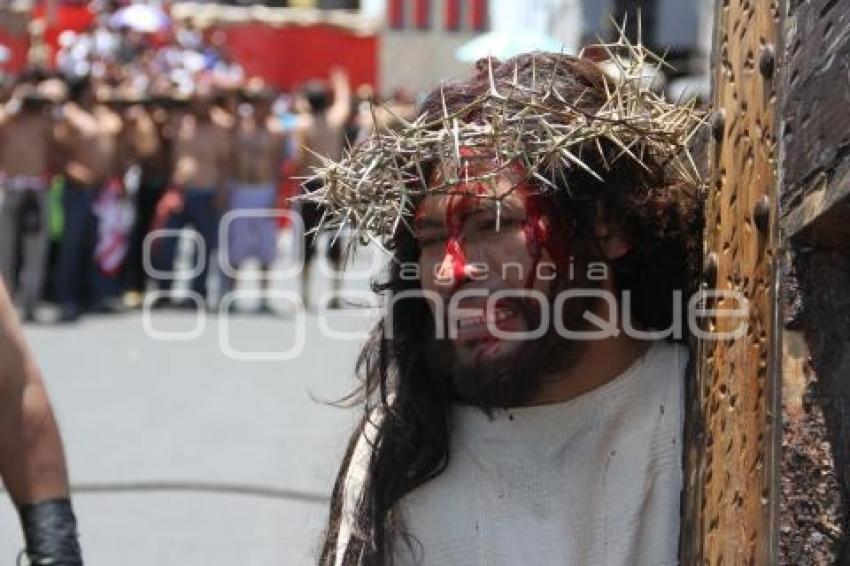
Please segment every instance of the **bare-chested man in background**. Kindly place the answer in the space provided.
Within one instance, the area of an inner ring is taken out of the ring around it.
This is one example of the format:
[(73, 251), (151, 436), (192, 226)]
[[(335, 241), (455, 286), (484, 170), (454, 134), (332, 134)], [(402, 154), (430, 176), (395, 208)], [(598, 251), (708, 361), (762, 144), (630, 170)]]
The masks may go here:
[[(191, 223), (205, 243), (205, 257), (195, 259), (201, 262), (202, 269), (192, 282), (192, 291), (202, 298), (208, 300), (206, 283), (213, 251), (217, 246), (219, 214), (226, 202), (231, 152), (230, 133), (224, 119), (215, 114), (213, 106), (213, 91), (207, 85), (199, 85), (194, 94), (187, 112), (179, 118), (173, 143), (173, 171), (170, 192), (180, 195), (181, 204), (174, 208), (174, 213), (165, 226), (169, 229), (179, 229)], [(173, 270), (177, 239), (172, 236), (161, 240), (160, 258), (165, 270)]]
[[(81, 314), (86, 299), (86, 282), (98, 286), (100, 280), (92, 260), (96, 223), (93, 213), (93, 203), (97, 193), (117, 171), (118, 151), (118, 139), (122, 126), (120, 118), (103, 104), (98, 103), (90, 77), (76, 77), (68, 81), (68, 101), (64, 104), (56, 129), (56, 137), (62, 152), (62, 171), (65, 181), (63, 196), (64, 232), (57, 271), (56, 294), (62, 309), (60, 321), (73, 321)], [(96, 305), (105, 298), (103, 289), (91, 289), (90, 302)]]
[(157, 205), (170, 179), (171, 154), (166, 133), (168, 114), (164, 108), (151, 104), (137, 104), (128, 108), (125, 113), (124, 143), (130, 155), (129, 160), (138, 165), (140, 176), (138, 188), (135, 198), (135, 214), (134, 225), (131, 233), (125, 274), (126, 292), (124, 299), (125, 306), (134, 307), (141, 305), (143, 294), (146, 288), (147, 276), (143, 260), (143, 242), (151, 227)]
[[(233, 217), (228, 226), (228, 260), (232, 270), (238, 270), (246, 259), (257, 258), (261, 264), (263, 289), (269, 284), (268, 271), (276, 254), (277, 232), (277, 219), (271, 215), (263, 216), (259, 214), (272, 212), (275, 206), (284, 150), (284, 133), (278, 121), (274, 119), (271, 109), (273, 94), (270, 90), (260, 87), (248, 87), (245, 92), (249, 111), (239, 117), (234, 133), (233, 170), (230, 197), (230, 212)], [(265, 297), (260, 307), (266, 311), (271, 311)]]
[[(314, 168), (321, 165), (319, 155), (335, 161), (341, 159), (345, 134), (345, 127), (351, 108), (351, 98), (348, 78), (344, 71), (337, 69), (331, 73), (331, 93), (322, 82), (313, 82), (306, 84), (303, 93), (310, 111), (302, 116), (295, 131), (297, 176), (309, 178), (314, 175)], [(310, 263), (316, 252), (317, 233), (310, 233), (317, 225), (321, 219), (322, 211), (318, 205), (306, 202), (301, 202), (301, 211), (304, 227), (303, 262), (301, 290), (304, 307), (308, 306), (308, 287)], [(334, 307), (340, 305), (336, 295), (340, 285), (341, 251), (339, 241), (334, 241), (327, 253), (333, 269), (332, 288), (334, 296), (329, 306)], [(304, 184), (305, 191), (312, 192), (319, 189), (321, 185), (314, 181), (309, 181)]]
[[(48, 100), (39, 95), (34, 84), (22, 84), (16, 89), (7, 112), (0, 117), (0, 275), (11, 293), (16, 293), (25, 320), (33, 320), (45, 277), (49, 238), (48, 183), (52, 138), (51, 119), (48, 113)], [(19, 247), (22, 259), (20, 278), (16, 273), (16, 260)]]

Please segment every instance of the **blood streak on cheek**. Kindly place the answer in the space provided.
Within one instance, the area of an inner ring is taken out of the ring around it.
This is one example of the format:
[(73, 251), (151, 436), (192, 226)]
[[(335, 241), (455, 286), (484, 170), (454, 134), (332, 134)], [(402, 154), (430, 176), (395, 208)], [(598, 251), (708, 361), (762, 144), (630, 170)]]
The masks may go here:
[[(543, 216), (541, 199), (527, 183), (521, 183), (517, 188), (518, 194), (522, 198), (526, 213), (526, 219), (523, 225), (523, 231), (528, 252), (532, 260), (532, 265), (526, 277), (525, 287), (528, 291), (533, 287), (543, 248), (549, 246), (550, 234), (546, 223), (542, 222)], [(526, 175), (525, 167), (517, 161), (512, 167), (513, 173), (520, 178)]]
[[(560, 245), (552, 245), (553, 234), (551, 229), (551, 220), (554, 216), (554, 210), (541, 196), (533, 192), (532, 188), (527, 185), (521, 185), (518, 193), (522, 196), (526, 211), (526, 220), (523, 226), (524, 235), (528, 252), (532, 259), (532, 264), (525, 282), (525, 288), (530, 290), (534, 285), (538, 267), (543, 249), (547, 250), (554, 261), (556, 269), (560, 270), (566, 267), (568, 262), (568, 252), (565, 241)], [(547, 217), (550, 222), (546, 222)]]
[(448, 257), (452, 265), (452, 280), (455, 286), (459, 285), (463, 278), (465, 271), (466, 259), (464, 251), (460, 241), (460, 235), (464, 220), (470, 207), (469, 197), (464, 195), (451, 195), (446, 206), (445, 219), (445, 223), (448, 233), (448, 235), (444, 257)]
[(445, 223), (448, 233), (445, 255), (449, 257), (452, 263), (452, 273), (455, 286), (457, 286), (465, 279), (467, 260), (461, 241), (461, 232), (465, 221), (468, 216), (473, 205), (479, 196), (485, 194), (487, 188), (481, 183), (464, 183), (457, 187), (458, 193), (449, 196), (445, 214)]
[(532, 259), (532, 264), (526, 277), (525, 288), (530, 290), (534, 284), (537, 270), (543, 248), (548, 246), (550, 235), (546, 224), (542, 222), (543, 216), (541, 210), (540, 197), (532, 193), (531, 188), (526, 185), (519, 186), (519, 192), (523, 199), (526, 211), (526, 218), (523, 229), (528, 252)]
[(465, 274), (466, 258), (462, 247), (457, 237), (450, 237), (447, 243), (446, 255), (451, 259), (453, 280), (456, 285), (463, 280)]

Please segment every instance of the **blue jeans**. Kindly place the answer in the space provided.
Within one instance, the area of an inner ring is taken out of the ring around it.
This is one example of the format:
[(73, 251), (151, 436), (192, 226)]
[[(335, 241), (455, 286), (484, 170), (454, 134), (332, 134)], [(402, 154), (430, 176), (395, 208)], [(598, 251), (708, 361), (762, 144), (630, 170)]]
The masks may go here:
[(96, 220), (92, 212), (93, 197), (95, 189), (66, 181), (62, 196), (64, 219), (64, 230), (56, 272), (55, 290), (57, 299), (63, 308), (80, 311), (86, 297), (87, 285), (90, 279), (89, 275), (93, 267), (92, 262), (95, 224)]
[[(211, 189), (184, 189), (184, 209), (170, 218), (165, 227), (167, 229), (181, 229), (191, 224), (204, 240), (206, 247), (206, 256), (203, 260), (201, 273), (194, 277), (191, 284), (191, 289), (202, 297), (207, 298), (207, 279), (209, 271), (209, 266), (214, 257), (213, 252), (217, 246), (219, 223), (219, 215), (215, 201), (215, 191)], [(173, 270), (178, 240), (176, 237), (164, 238), (159, 242), (155, 260), (156, 269), (167, 271)], [(161, 286), (167, 285), (169, 281), (161, 281)], [(201, 259), (194, 257), (193, 265)]]

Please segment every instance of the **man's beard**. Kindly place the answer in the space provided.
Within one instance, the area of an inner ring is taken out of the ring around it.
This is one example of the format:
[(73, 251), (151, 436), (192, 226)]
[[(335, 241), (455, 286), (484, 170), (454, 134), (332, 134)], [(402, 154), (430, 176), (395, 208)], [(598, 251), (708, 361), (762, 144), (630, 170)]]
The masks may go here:
[[(559, 374), (577, 364), (586, 343), (560, 336), (552, 320), (541, 338), (520, 340), (495, 340), (479, 348), (492, 347), (495, 351), (504, 346), (514, 346), (500, 355), (491, 356), (483, 355), (475, 356), (470, 360), (457, 355), (456, 345), (449, 339), (431, 339), (427, 345), (428, 368), (432, 376), (449, 380), (456, 401), (488, 410), (521, 406), (530, 404), (546, 383), (557, 380)], [(573, 331), (585, 330), (589, 326), (584, 317), (584, 312), (595, 312), (599, 299), (595, 297), (579, 297), (566, 301), (561, 314), (564, 328)], [(526, 332), (540, 327), (540, 308), (536, 301), (523, 298), (512, 298), (507, 300), (514, 311), (522, 318)], [(550, 312), (555, 297), (549, 296)]]

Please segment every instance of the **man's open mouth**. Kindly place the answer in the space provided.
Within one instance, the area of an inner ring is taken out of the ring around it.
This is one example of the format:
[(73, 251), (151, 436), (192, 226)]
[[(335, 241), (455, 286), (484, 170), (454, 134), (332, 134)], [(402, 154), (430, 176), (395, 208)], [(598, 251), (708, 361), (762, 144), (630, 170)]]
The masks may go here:
[(457, 340), (465, 342), (497, 339), (493, 334), (494, 329), (504, 332), (514, 332), (521, 331), (524, 326), (523, 319), (517, 311), (510, 307), (498, 306), (491, 309), (482, 308), (478, 313), (473, 309), (466, 309), (465, 314), (457, 319)]

